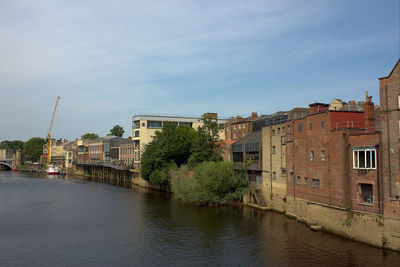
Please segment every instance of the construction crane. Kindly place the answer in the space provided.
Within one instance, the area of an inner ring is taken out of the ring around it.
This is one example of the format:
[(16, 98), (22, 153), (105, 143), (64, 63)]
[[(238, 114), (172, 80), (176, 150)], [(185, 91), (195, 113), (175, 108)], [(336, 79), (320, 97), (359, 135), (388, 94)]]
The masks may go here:
[(61, 98), (60, 96), (57, 96), (57, 98), (53, 113), (49, 129), (47, 132), (47, 138), (46, 136), (47, 142), (47, 163), (50, 163), (51, 153), (51, 132), (53, 124), (56, 111), (58, 104), (58, 103)]

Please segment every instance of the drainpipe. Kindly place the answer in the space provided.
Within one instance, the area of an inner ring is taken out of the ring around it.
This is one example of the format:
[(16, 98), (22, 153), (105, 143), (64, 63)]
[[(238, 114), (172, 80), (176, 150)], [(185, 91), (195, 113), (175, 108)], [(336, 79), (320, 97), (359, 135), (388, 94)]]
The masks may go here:
[(351, 187), (349, 171), (350, 166), (349, 161), (349, 147), (350, 147), (348, 139), (348, 132), (347, 128), (343, 135), (345, 143), (345, 187), (346, 185), (345, 192), (345, 204), (346, 210), (351, 210), (352, 203), (351, 202), (351, 196), (350, 187)]
[(378, 144), (375, 146), (376, 150), (376, 161), (377, 167), (376, 165), (377, 171), (377, 181), (378, 199), (378, 211), (381, 216), (382, 214), (383, 207), (383, 203), (381, 200), (381, 192), (380, 169), (380, 164), (379, 155), (380, 157), (379, 149), (380, 145)]
[(389, 112), (390, 114), (388, 99), (388, 94), (387, 83), (385, 83), (385, 92), (386, 104), (387, 124), (386, 122), (387, 128), (387, 137), (388, 143), (387, 141), (388, 147), (387, 146), (388, 160), (388, 165), (389, 183), (389, 197), (391, 198), (393, 197), (392, 188), (392, 179), (391, 164), (390, 143), (389, 124), (390, 120), (389, 119)]
[(270, 198), (271, 200), (272, 192), (272, 173), (273, 175), (272, 168), (272, 124), (270, 127), (270, 144), (269, 142), (270, 150), (269, 148), (270, 154)]

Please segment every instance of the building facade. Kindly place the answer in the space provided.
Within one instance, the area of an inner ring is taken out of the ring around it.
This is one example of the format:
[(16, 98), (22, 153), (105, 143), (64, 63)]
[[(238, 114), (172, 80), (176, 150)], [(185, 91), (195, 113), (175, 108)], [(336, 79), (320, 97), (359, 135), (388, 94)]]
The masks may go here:
[(252, 112), (251, 116), (247, 118), (244, 118), (240, 116), (235, 117), (237, 118), (232, 118), (226, 123), (225, 128), (225, 140), (231, 140), (236, 141), (248, 135), (253, 132), (253, 123), (258, 117), (258, 116), (257, 112)]
[(379, 79), (380, 97), (380, 110), (382, 134), (382, 167), (383, 171), (382, 175), (384, 195), (384, 206), (385, 216), (400, 219), (400, 61), (399, 59), (391, 72), (387, 77), (383, 77)]
[(316, 203), (342, 208), (379, 213), (379, 194), (377, 177), (379, 177), (378, 160), (378, 149), (380, 141), (380, 133), (375, 130), (374, 117), (374, 107), (371, 98), (367, 96), (364, 108), (366, 112), (350, 111), (338, 111), (330, 110), (328, 104), (316, 103), (310, 105), (310, 113), (303, 119), (293, 120), (286, 123), (286, 158), (288, 170), (287, 175), (287, 197), (294, 199), (301, 199)]

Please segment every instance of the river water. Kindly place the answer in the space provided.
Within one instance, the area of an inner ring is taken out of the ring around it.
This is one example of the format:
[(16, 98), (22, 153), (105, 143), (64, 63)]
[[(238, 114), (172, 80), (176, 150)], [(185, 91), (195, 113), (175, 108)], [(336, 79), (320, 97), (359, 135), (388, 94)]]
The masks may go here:
[(61, 178), (51, 179), (31, 174), (1, 171), (0, 176), (0, 266), (400, 266), (400, 253), (379, 249), (322, 232), (313, 232), (304, 225), (275, 212), (265, 212), (245, 207), (204, 208), (181, 203), (160, 192), (146, 192), (140, 189), (128, 189), (70, 178)]

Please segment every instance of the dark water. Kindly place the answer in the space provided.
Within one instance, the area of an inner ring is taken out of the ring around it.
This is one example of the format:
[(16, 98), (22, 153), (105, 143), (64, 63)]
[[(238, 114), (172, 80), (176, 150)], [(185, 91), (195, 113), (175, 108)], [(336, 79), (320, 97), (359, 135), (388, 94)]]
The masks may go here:
[(0, 172), (0, 266), (202, 266), (400, 266), (400, 253), (386, 251), (337, 237), (326, 233), (310, 231), (306, 226), (273, 212), (263, 212), (248, 208), (203, 208), (182, 204), (160, 193), (147, 193), (140, 190), (127, 189), (73, 179), (46, 179), (31, 175), (8, 172)]

